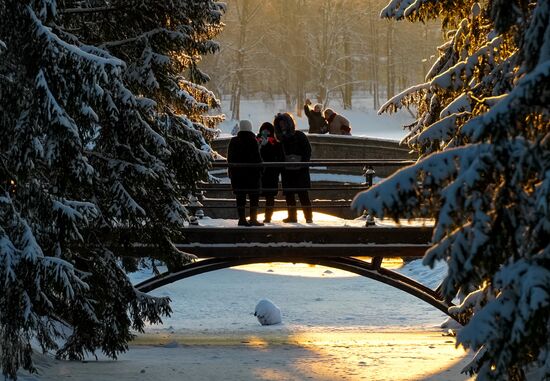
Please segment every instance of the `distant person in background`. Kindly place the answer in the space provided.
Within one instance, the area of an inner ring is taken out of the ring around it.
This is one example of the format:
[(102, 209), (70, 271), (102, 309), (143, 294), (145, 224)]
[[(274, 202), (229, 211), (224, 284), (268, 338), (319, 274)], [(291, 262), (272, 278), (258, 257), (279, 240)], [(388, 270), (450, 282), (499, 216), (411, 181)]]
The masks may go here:
[[(261, 125), (257, 138), (260, 148), (260, 152), (263, 162), (285, 162), (282, 144), (276, 139), (274, 126), (270, 122), (266, 122)], [(280, 167), (268, 167), (264, 169), (262, 177), (262, 188), (261, 195), (265, 197), (266, 201), (265, 214), (264, 223), (270, 223), (272, 218), (275, 200), (275, 197), (278, 192), (279, 176), (282, 170)]]
[[(293, 223), (297, 222), (296, 195), (297, 193), (307, 223), (312, 223), (312, 210), (308, 190), (311, 186), (309, 167), (285, 166), (282, 172), (282, 185), (286, 200), (288, 212), (288, 217), (282, 221), (288, 223)], [(274, 122), (275, 132), (278, 140), (282, 143), (285, 160), (285, 162), (309, 162), (311, 158), (311, 147), (307, 137), (303, 132), (296, 130), (296, 125), (294, 119), (291, 114), (286, 113), (276, 115)]]
[(328, 130), (329, 134), (346, 135), (351, 135), (351, 126), (349, 120), (343, 116), (338, 114), (328, 107), (324, 112), (324, 116), (328, 124)]
[[(236, 197), (236, 202), (238, 214), (238, 226), (263, 226), (263, 223), (257, 222), (257, 215), (261, 182), (262, 168), (258, 167), (228, 167), (228, 174), (231, 180), (231, 185)], [(230, 140), (227, 159), (228, 163), (262, 163), (259, 147), (255, 134), (252, 131), (252, 126), (249, 120), (241, 120), (239, 123), (239, 131), (237, 135)], [(246, 219), (246, 196), (248, 195), (250, 202), (250, 218), (248, 222)]]
[(328, 132), (328, 126), (327, 122), (323, 116), (322, 109), (322, 105), (318, 103), (311, 110), (311, 101), (307, 98), (304, 105), (304, 112), (308, 119), (309, 127), (309, 133), (324, 134)]

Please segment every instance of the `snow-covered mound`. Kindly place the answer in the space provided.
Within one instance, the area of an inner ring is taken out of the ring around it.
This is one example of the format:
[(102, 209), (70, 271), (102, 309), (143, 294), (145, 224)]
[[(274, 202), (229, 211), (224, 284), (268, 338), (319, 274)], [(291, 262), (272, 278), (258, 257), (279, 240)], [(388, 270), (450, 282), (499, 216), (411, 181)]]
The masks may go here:
[(280, 324), (282, 321), (280, 308), (275, 305), (274, 303), (267, 299), (262, 299), (256, 304), (254, 316), (256, 316), (259, 322), (263, 325), (269, 325)]

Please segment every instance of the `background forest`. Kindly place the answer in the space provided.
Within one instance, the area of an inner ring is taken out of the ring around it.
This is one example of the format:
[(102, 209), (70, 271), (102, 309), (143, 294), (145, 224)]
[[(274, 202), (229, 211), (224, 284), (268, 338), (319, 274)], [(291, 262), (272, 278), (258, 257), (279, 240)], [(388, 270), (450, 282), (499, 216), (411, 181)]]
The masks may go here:
[(380, 11), (386, 4), (387, 0), (279, 0), (275, 1), (249, 0), (228, 0), (224, 31), (218, 38), (221, 48), (219, 54), (207, 57), (200, 66), (212, 77), (208, 87), (220, 98), (230, 101), (231, 119), (240, 119), (240, 99), (252, 97), (270, 100), (276, 97), (285, 98), (287, 110), (294, 110), (300, 117), (304, 99), (309, 95), (315, 101), (327, 104), (332, 99), (340, 99), (345, 110), (353, 108), (353, 93), (367, 92), (372, 99), (373, 108), (377, 110), (384, 101), (410, 85), (422, 82), (436, 58), (436, 47), (443, 42), (440, 26), (436, 22), (418, 23), (401, 23), (398, 27), (396, 21), (379, 18)]

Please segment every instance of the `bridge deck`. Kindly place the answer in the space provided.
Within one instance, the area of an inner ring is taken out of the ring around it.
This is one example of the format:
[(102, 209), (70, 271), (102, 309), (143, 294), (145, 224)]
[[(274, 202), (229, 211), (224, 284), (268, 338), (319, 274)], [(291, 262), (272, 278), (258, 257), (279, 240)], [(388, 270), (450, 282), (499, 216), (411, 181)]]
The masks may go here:
[(285, 257), (332, 257), (336, 256), (405, 257), (417, 257), (422, 256), (429, 246), (431, 235), (431, 227), (414, 226), (410, 227), (387, 227), (373, 226), (367, 227), (345, 226), (307, 226), (277, 227), (266, 226), (262, 227), (212, 227), (207, 226), (189, 227), (185, 232), (185, 242), (181, 242), (175, 245), (181, 250), (193, 254), (201, 258), (209, 258), (236, 257), (240, 258)]

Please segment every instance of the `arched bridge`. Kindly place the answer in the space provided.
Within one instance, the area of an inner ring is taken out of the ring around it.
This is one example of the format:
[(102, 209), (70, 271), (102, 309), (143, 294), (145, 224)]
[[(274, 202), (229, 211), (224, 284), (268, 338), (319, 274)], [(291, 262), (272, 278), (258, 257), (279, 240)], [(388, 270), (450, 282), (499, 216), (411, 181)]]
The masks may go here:
[[(398, 257), (408, 259), (421, 257), (429, 247), (432, 227), (405, 226), (395, 227), (355, 225), (345, 222), (342, 226), (303, 226), (223, 227), (191, 226), (184, 231), (186, 241), (176, 245), (180, 250), (196, 255), (200, 260), (185, 266), (177, 271), (161, 274), (136, 285), (138, 290), (147, 292), (182, 279), (220, 269), (255, 263), (284, 262), (314, 264), (340, 269), (376, 280), (406, 292), (426, 302), (458, 321), (458, 317), (449, 314), (448, 310), (453, 304), (442, 297), (439, 288), (434, 290), (419, 282), (382, 266), (383, 258)], [(308, 190), (312, 199), (313, 210), (346, 219), (356, 218), (356, 212), (350, 209), (350, 202), (354, 195), (372, 184), (372, 175), (361, 182), (361, 176), (367, 176), (367, 168), (375, 168), (378, 176), (386, 176), (403, 166), (410, 164), (408, 151), (396, 142), (364, 138), (321, 135), (309, 135), (313, 150), (312, 162), (298, 163), (229, 164), (224, 161), (213, 162), (211, 174), (222, 180), (219, 184), (201, 184), (197, 189), (201, 194), (202, 206), (209, 217), (225, 219), (235, 218), (235, 202), (232, 190), (224, 177), (228, 166), (265, 167), (308, 166), (313, 176), (318, 175), (319, 179), (312, 179), (313, 187)], [(214, 141), (213, 148), (224, 155), (229, 139)], [(277, 200), (274, 209), (287, 209), (284, 200)], [(140, 248), (142, 256), (147, 256), (146, 248)]]
[(189, 277), (225, 268), (254, 263), (285, 262), (315, 264), (345, 270), (386, 284), (408, 293), (426, 302), (457, 320), (448, 310), (453, 304), (442, 297), (439, 288), (434, 290), (410, 278), (382, 266), (382, 260), (389, 257), (416, 258), (421, 257), (429, 246), (431, 227), (384, 227), (380, 226), (358, 227), (343, 226), (335, 227), (295, 227), (261, 227), (257, 228), (227, 227), (189, 227), (185, 234), (188, 242), (175, 245), (180, 249), (196, 255), (200, 260), (185, 266), (177, 271), (160, 274), (136, 285), (137, 290), (146, 292)]

